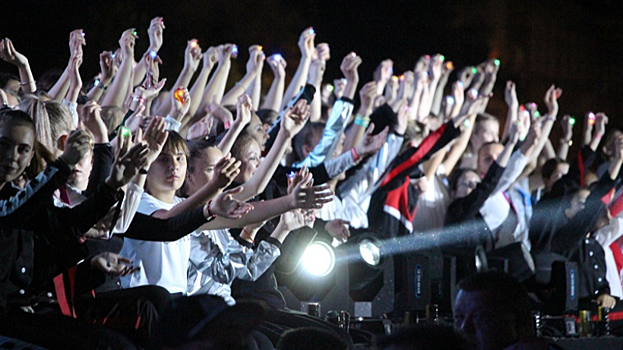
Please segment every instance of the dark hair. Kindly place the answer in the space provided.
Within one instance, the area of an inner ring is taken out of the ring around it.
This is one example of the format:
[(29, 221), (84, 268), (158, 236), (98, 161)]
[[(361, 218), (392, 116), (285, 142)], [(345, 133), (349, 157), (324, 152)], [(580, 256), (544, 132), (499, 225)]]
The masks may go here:
[(530, 304), (530, 298), (526, 290), (520, 282), (506, 273), (495, 271), (489, 271), (475, 274), (459, 282), (458, 289), (465, 291), (478, 291), (491, 293), (495, 300), (493, 301), (499, 308), (504, 309), (507, 313), (515, 315), (515, 328), (520, 338), (534, 336), (534, 327)]
[(269, 109), (259, 109), (256, 113), (262, 122), (263, 124), (267, 124), (271, 126), (272, 126), (279, 116), (279, 113), (273, 110)]
[(0, 89), (6, 90), (6, 86), (9, 81), (11, 80), (15, 80), (19, 82), (20, 80), (18, 77), (13, 74), (8, 73), (0, 72)]
[(176, 151), (181, 151), (185, 154), (187, 161), (189, 158), (189, 151), (186, 140), (181, 136), (177, 132), (169, 130), (168, 135), (166, 142), (163, 147), (161, 153), (170, 153), (175, 154)]
[(417, 325), (400, 328), (389, 336), (379, 338), (376, 343), (376, 349), (380, 350), (391, 347), (395, 347), (400, 349), (429, 350), (468, 350), (473, 349), (468, 340), (460, 333), (453, 328), (448, 326), (436, 325)]
[(325, 124), (320, 122), (308, 122), (298, 134), (294, 137), (293, 142), (294, 149), (299, 159), (302, 160), (304, 159), (303, 146), (313, 147), (314, 145), (315, 137), (319, 132), (321, 136), (325, 128)]
[(276, 345), (275, 350), (315, 350), (319, 349), (328, 350), (345, 350), (349, 349), (349, 345), (335, 333), (329, 331), (321, 328), (313, 327), (301, 327), (303, 328), (291, 329), (283, 333)]
[(552, 175), (556, 169), (559, 164), (568, 164), (568, 162), (562, 159), (555, 157), (557, 158), (552, 158), (546, 161), (543, 165), (541, 169), (541, 174), (543, 179), (549, 179)]
[(48, 92), (56, 83), (63, 73), (63, 69), (57, 68), (53, 68), (46, 71), (38, 77), (37, 82), (37, 90)]
[(456, 192), (456, 191), (458, 184), (459, 179), (465, 174), (469, 172), (471, 172), (477, 175), (478, 177), (479, 175), (477, 170), (472, 168), (461, 168), (454, 170), (450, 175), (448, 179), (450, 192), (452, 193)]
[(211, 138), (204, 138), (193, 140), (187, 141), (187, 145), (189, 153), (188, 160), (188, 168), (189, 172), (194, 172), (193, 165), (194, 160), (203, 156), (204, 152), (207, 148), (213, 147), (217, 147), (215, 139), (210, 137)]
[[(33, 146), (33, 157), (31, 162), (25, 170), (24, 175), (27, 180), (33, 179), (37, 174), (43, 170), (44, 164), (40, 156), (40, 153), (48, 154), (47, 150), (36, 140), (36, 130), (34, 122), (27, 113), (19, 110), (7, 110), (0, 111), (0, 127), (7, 125), (11, 127), (15, 127), (20, 126), (30, 128), (35, 138), (35, 143)], [(54, 160), (48, 158), (48, 162)]]

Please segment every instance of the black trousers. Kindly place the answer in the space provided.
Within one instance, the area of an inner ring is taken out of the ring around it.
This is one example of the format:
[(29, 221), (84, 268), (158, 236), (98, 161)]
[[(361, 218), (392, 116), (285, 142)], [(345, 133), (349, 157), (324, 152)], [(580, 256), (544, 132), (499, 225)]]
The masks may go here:
[(155, 326), (163, 309), (174, 297), (163, 287), (149, 285), (134, 288), (122, 289), (99, 293), (94, 297), (87, 295), (80, 297), (75, 303), (78, 317), (88, 323), (100, 325), (106, 328), (114, 330), (122, 334), (141, 346), (151, 346), (150, 342), (154, 335)]

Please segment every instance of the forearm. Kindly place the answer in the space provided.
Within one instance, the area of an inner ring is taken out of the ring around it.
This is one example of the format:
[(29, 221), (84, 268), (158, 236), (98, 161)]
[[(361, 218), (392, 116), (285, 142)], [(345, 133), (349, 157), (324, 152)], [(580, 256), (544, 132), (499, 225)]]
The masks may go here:
[(258, 110), (259, 106), (259, 102), (261, 98), (261, 75), (262, 74), (258, 73), (247, 89), (246, 92), (251, 98), (252, 102), (252, 109), (256, 111)]
[[(89, 92), (87, 93), (87, 97), (91, 100), (99, 103), (99, 101), (103, 94), (104, 90), (103, 88), (98, 85), (99, 86), (93, 86)], [(110, 85), (111, 79), (107, 79), (106, 81), (100, 79), (100, 83), (107, 88)]]
[(297, 68), (296, 72), (287, 88), (283, 98), (283, 101), (279, 109), (282, 110), (285, 106), (300, 89), (304, 86), (309, 72), (309, 68), (311, 64), (311, 57), (302, 57)]
[(53, 87), (47, 92), (50, 96), (52, 100), (60, 101), (66, 94), (69, 87), (69, 67), (67, 67), (62, 74)]
[[(275, 77), (267, 94), (266, 95), (263, 103), (261, 109), (267, 109), (279, 112), (279, 109), (282, 104), (284, 91), (285, 87), (285, 76), (275, 76)], [(314, 101), (316, 98), (314, 96)]]
[(549, 135), (553, 127), (554, 120), (550, 119), (546, 119), (546, 120), (542, 125), (541, 134), (538, 139), (536, 145), (532, 151), (529, 156), (529, 162), (535, 160), (541, 152), (545, 145), (545, 144), (549, 139)]
[(509, 136), (511, 125), (517, 121), (517, 110), (518, 106), (514, 105), (512, 105), (508, 107), (507, 116), (502, 136), (502, 140), (506, 139)]
[(113, 106), (120, 107), (123, 105), (126, 95), (131, 76), (132, 67), (132, 63), (133, 59), (125, 57), (121, 64), (115, 77), (108, 89), (106, 94), (102, 100), (101, 106)]
[(18, 65), (18, 70), (20, 78), (20, 84), (24, 92), (27, 93), (34, 94), (36, 91), (36, 83), (34, 78), (28, 60), (24, 65)]
[(240, 81), (235, 84), (233, 88), (228, 91), (223, 98), (220, 104), (224, 106), (229, 105), (235, 105), (239, 96), (241, 96), (254, 81), (257, 75), (253, 72), (248, 72)]
[(221, 188), (216, 187), (212, 182), (207, 183), (209, 184), (204, 185), (201, 189), (191, 196), (185, 200), (179, 203), (169, 210), (160, 210), (151, 215), (160, 219), (167, 219), (180, 214), (184, 212), (192, 210), (197, 208), (205, 204), (210, 200), (216, 197), (221, 191)]
[(441, 105), (444, 94), (444, 89), (447, 84), (449, 76), (447, 75), (443, 75), (437, 85), (433, 99), (431, 110), (432, 114), (439, 115), (441, 109)]
[(283, 222), (283, 218), (277, 226), (270, 236), (271, 237), (277, 240), (281, 243), (285, 242), (284, 241), (287, 237), (290, 232), (291, 231), (287, 230), (286, 226)]
[(202, 118), (205, 114), (205, 108), (213, 101), (220, 104), (223, 96), (227, 80), (231, 66), (231, 62), (228, 60), (223, 63), (218, 65), (204, 92), (203, 97), (199, 106), (198, 111), (194, 116), (198, 116), (198, 120)]
[(153, 216), (148, 216), (140, 213), (136, 213), (132, 222), (127, 230), (123, 235), (127, 238), (138, 239), (148, 241), (175, 241), (187, 235), (201, 226), (206, 223), (206, 219), (203, 213), (203, 208), (195, 208), (195, 209), (183, 212), (178, 215), (173, 216), (167, 219), (160, 219)]
[(235, 220), (218, 217), (209, 223), (204, 226), (216, 227), (231, 228), (242, 228), (248, 225), (255, 224), (269, 220), (282, 214), (290, 210), (295, 209), (292, 200), (291, 195), (287, 195), (275, 199), (257, 202), (253, 202), (254, 209), (244, 215), (240, 218)]
[(230, 152), (233, 145), (245, 126), (240, 121), (240, 119), (236, 119), (229, 129), (227, 131), (225, 135), (218, 145), (218, 147), (224, 155)]
[(443, 164), (446, 172), (446, 174), (451, 174), (454, 168), (459, 161), (461, 157), (464, 153), (469, 143), (470, 138), (473, 131), (473, 127), (475, 124), (476, 114), (473, 114), (468, 117), (469, 122), (469, 126), (465, 127), (464, 128), (461, 135), (454, 144), (451, 148), (442, 164)]
[(568, 152), (570, 145), (570, 139), (569, 141), (562, 139), (560, 139), (559, 147), (558, 148), (557, 153), (557, 157), (561, 159), (566, 161), (568, 156)]
[(286, 136), (284, 131), (282, 128), (269, 152), (251, 178), (244, 186), (243, 191), (233, 196), (240, 201), (247, 201), (259, 193), (263, 192), (273, 175), (278, 166), (281, 159), (291, 141), (290, 137)]
[(321, 119), (321, 110), (322, 108), (321, 93), (319, 88), (317, 88), (312, 101), (310, 105), (310, 115), (309, 122), (319, 122)]
[(210, 73), (214, 65), (211, 64), (203, 67), (200, 73), (192, 87), (189, 93), (191, 98), (191, 104), (189, 110), (189, 115), (194, 116), (202, 103), (201, 99), (204, 94)]
[(145, 77), (147, 71), (146, 66), (145, 58), (149, 53), (151, 49), (150, 48), (147, 52), (141, 59), (134, 68), (133, 71), (132, 83), (131, 86), (137, 86), (142, 83)]

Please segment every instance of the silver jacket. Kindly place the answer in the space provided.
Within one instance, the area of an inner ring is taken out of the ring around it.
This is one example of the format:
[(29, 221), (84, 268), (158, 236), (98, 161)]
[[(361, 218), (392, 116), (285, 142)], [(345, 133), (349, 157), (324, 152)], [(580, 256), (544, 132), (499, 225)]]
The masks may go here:
[(262, 275), (280, 255), (280, 249), (275, 245), (265, 241), (261, 242), (255, 251), (238, 243), (231, 235), (228, 230), (211, 230), (209, 231), (196, 231), (191, 234), (191, 244), (190, 265), (188, 275), (188, 295), (207, 294), (222, 297), (230, 307), (235, 304), (235, 300), (231, 297), (231, 285), (235, 278), (251, 281), (254, 281)]
[(386, 142), (376, 154), (376, 155), (368, 159), (356, 173), (346, 179), (339, 187), (341, 194), (344, 209), (342, 219), (350, 221), (350, 226), (356, 228), (368, 228), (368, 222), (367, 211), (368, 211), (372, 194), (378, 187), (379, 180), (391, 162), (398, 154), (402, 145), (404, 138), (395, 134), (390, 133), (387, 138)]
[(334, 104), (330, 115), (327, 122), (320, 141), (303, 161), (293, 164), (293, 166), (299, 168), (305, 166), (310, 167), (314, 167), (323, 163), (326, 159), (332, 155), (340, 141), (343, 132), (347, 125), (347, 122), (351, 116), (353, 109), (353, 103), (339, 99)]

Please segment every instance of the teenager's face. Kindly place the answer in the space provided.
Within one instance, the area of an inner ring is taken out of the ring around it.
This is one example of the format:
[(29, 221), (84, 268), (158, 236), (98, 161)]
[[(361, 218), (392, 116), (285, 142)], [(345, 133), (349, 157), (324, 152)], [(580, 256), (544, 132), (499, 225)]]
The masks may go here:
[(82, 191), (86, 190), (88, 186), (88, 182), (90, 174), (91, 173), (93, 164), (92, 161), (93, 152), (89, 151), (75, 167), (67, 182), (72, 187)]
[(161, 153), (150, 167), (147, 179), (147, 184), (149, 189), (152, 194), (156, 192), (163, 193), (167, 193), (174, 192), (181, 188), (185, 180), (187, 167), (187, 161), (185, 153), (181, 150), (174, 150)]
[(240, 159), (241, 163), (240, 172), (234, 180), (239, 183), (244, 183), (250, 180), (252, 176), (259, 166), (260, 163), (261, 151), (259, 144), (253, 140), (252, 140), (242, 152)]
[(482, 145), (486, 143), (493, 142), (499, 142), (499, 123), (494, 120), (486, 120), (479, 122), (476, 126), (476, 131), (472, 134), (471, 139), (473, 145), (478, 148)]
[(33, 130), (26, 126), (4, 126), (0, 125), (0, 185), (13, 181), (21, 175), (28, 166), (33, 158), (35, 137)]
[(210, 181), (212, 180), (216, 163), (223, 157), (222, 152), (216, 147), (209, 147), (203, 151), (203, 155), (197, 158), (192, 161), (192, 172), (188, 172), (186, 188), (186, 194), (190, 196)]

